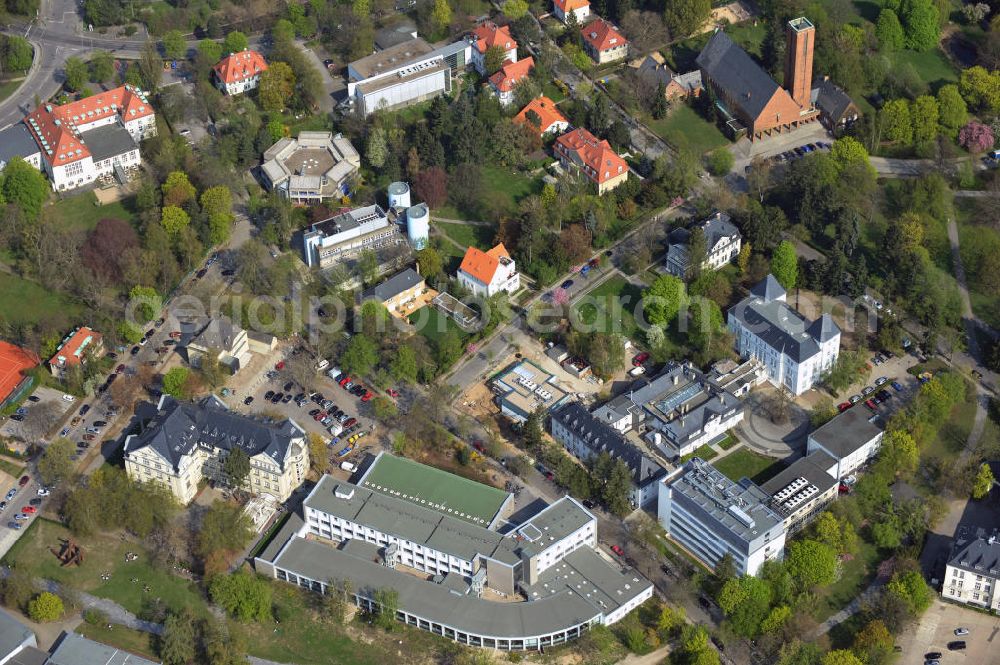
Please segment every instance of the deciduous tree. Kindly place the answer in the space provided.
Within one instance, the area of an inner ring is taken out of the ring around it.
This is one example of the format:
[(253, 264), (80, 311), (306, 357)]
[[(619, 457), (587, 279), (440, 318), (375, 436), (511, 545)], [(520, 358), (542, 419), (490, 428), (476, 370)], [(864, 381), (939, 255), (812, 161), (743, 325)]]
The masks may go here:
[(773, 253), (771, 261), (771, 272), (780, 284), (787, 290), (794, 288), (797, 282), (798, 270), (798, 262), (794, 246), (790, 241), (786, 240), (780, 243)]
[(295, 89), (296, 77), (288, 63), (282, 62), (272, 62), (266, 71), (261, 74), (258, 86), (258, 98), (263, 109), (270, 113), (277, 113), (282, 111), (290, 101)]
[(961, 128), (958, 136), (959, 144), (972, 153), (981, 153), (991, 149), (995, 143), (995, 138), (992, 130), (989, 126), (977, 121), (971, 121)]
[(876, 24), (875, 32), (880, 48), (884, 51), (895, 51), (900, 50), (903, 46), (905, 38), (903, 28), (895, 11), (889, 8), (883, 8), (879, 14)]
[(86, 84), (89, 78), (89, 73), (87, 65), (78, 56), (69, 56), (65, 62), (64, 67), (65, 85), (68, 90), (75, 92), (80, 91)]
[(989, 493), (995, 481), (994, 475), (989, 464), (983, 462), (979, 467), (973, 483), (971, 494), (973, 499), (980, 500), (986, 497)]
[(448, 176), (442, 167), (432, 166), (420, 172), (414, 182), (414, 193), (432, 209), (442, 206), (448, 198)]
[(170, 30), (163, 34), (161, 42), (165, 56), (169, 59), (176, 60), (186, 57), (187, 46), (182, 33), (178, 30)]
[(954, 84), (949, 84), (941, 87), (937, 95), (939, 110), (939, 121), (942, 127), (952, 136), (967, 122), (967, 106), (959, 91), (958, 86)]
[(64, 612), (64, 607), (62, 599), (58, 596), (52, 593), (46, 591), (41, 593), (28, 603), (28, 615), (34, 622), (41, 623), (55, 621), (61, 618)]
[(643, 292), (643, 305), (647, 321), (651, 324), (664, 327), (673, 322), (686, 298), (686, 290), (683, 281), (673, 275), (661, 275), (648, 289)]
[(230, 575), (221, 574), (214, 577), (209, 586), (209, 592), (213, 601), (221, 606), (231, 615), (243, 622), (264, 622), (272, 619), (271, 606), (272, 590), (270, 585), (263, 579), (242, 569)]
[(73, 443), (64, 437), (59, 437), (50, 442), (38, 463), (38, 470), (42, 480), (47, 485), (55, 485), (68, 478), (73, 473), (73, 462), (71, 458), (75, 450)]
[(222, 47), (225, 54), (236, 53), (247, 49), (249, 45), (249, 41), (247, 37), (243, 32), (237, 31), (233, 31), (226, 34)]

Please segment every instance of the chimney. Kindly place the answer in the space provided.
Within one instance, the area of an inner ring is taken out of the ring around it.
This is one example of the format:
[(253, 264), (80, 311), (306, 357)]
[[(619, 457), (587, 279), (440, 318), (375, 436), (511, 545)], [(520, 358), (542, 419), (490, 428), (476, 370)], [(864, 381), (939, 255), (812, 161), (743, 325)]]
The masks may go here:
[(803, 16), (789, 21), (786, 30), (786, 58), (784, 80), (785, 87), (794, 101), (804, 109), (811, 108), (811, 91), (814, 41), (815, 37), (815, 29), (812, 23)]

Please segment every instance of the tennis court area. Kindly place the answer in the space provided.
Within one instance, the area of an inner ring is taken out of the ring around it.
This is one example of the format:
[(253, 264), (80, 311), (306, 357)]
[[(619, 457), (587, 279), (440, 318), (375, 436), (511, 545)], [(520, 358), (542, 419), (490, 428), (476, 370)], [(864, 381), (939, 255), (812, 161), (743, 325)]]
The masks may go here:
[(365, 474), (359, 484), (368, 489), (406, 499), (423, 506), (483, 527), (489, 527), (508, 499), (510, 495), (504, 491), (404, 458), (388, 455), (380, 455)]

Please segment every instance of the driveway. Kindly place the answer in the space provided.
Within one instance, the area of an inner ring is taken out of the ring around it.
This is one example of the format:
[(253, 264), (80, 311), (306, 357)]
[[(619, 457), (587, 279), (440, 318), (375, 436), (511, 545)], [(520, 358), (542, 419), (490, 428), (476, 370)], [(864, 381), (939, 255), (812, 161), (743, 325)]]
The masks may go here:
[(744, 401), (745, 413), (743, 421), (737, 428), (737, 433), (750, 449), (772, 457), (783, 458), (805, 452), (807, 436), (810, 430), (809, 413), (793, 401), (787, 403), (787, 416), (784, 421), (775, 422), (771, 415), (777, 407), (776, 402), (778, 395), (777, 390), (769, 384), (764, 385), (748, 394)]
[[(1000, 618), (942, 601), (936, 600), (920, 619), (897, 638), (897, 643), (903, 648), (899, 663), (920, 663), (925, 653), (934, 651), (943, 653), (942, 663), (976, 665), (996, 662), (996, 655), (1000, 646)], [(951, 652), (947, 648), (947, 643), (956, 640), (964, 640), (967, 644), (967, 650)], [(970, 632), (968, 636), (956, 637), (953, 631), (959, 627), (967, 628)]]

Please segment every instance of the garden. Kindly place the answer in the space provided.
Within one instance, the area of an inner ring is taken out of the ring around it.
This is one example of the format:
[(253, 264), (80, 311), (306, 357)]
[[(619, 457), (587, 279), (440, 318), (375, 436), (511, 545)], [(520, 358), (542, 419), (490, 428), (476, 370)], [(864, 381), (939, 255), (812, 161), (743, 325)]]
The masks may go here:
[(615, 275), (609, 278), (585, 294), (573, 306), (576, 316), (585, 326), (593, 326), (595, 331), (619, 333), (633, 340), (639, 341), (639, 327), (635, 319), (635, 313), (641, 305), (642, 295), (641, 288), (629, 282), (623, 277)]

